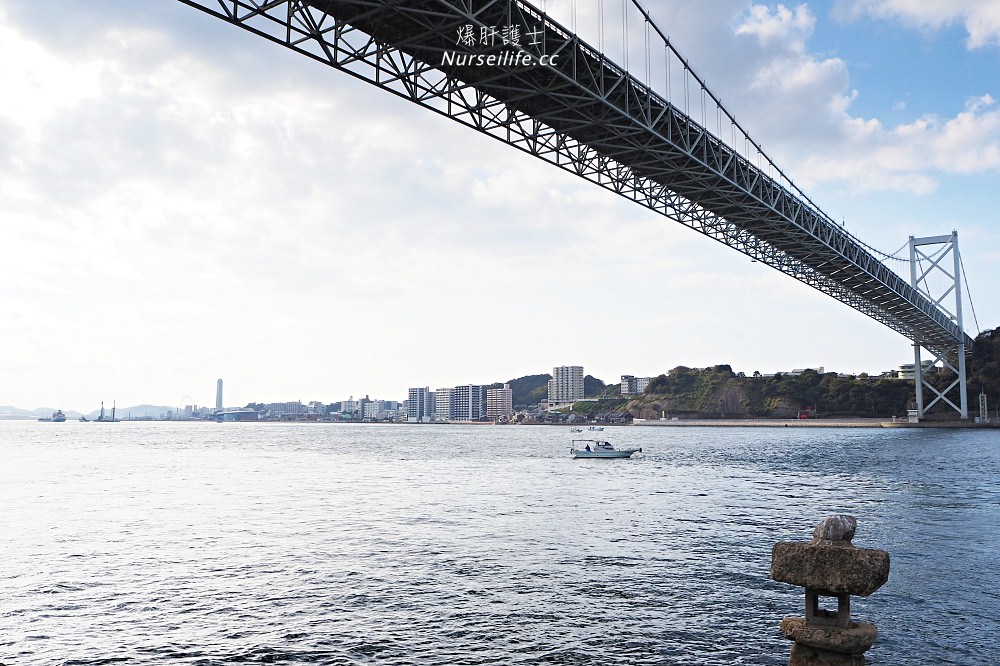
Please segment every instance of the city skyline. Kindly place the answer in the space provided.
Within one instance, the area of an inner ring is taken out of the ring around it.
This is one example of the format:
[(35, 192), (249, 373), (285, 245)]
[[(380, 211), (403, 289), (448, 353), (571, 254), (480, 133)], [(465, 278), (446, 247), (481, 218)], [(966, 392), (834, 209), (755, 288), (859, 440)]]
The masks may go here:
[[(393, 395), (380, 395), (365, 391), (353, 392), (347, 396), (316, 400), (320, 396), (298, 397), (293, 401), (306, 405), (317, 403), (327, 405), (349, 402), (357, 403), (363, 399), (374, 401), (406, 402), (417, 396), (422, 404), (430, 396), (431, 401), (425, 409), (427, 414), (435, 413), (433, 399), (436, 393), (463, 387), (480, 386), (485, 392), (490, 386), (497, 385), (507, 391), (508, 382), (530, 376), (545, 375), (555, 378), (559, 373), (537, 372), (517, 377), (478, 384), (462, 383), (451, 386), (443, 386), (433, 390), (428, 387), (409, 387), (401, 393), (404, 397)], [(215, 407), (209, 407), (210, 402), (201, 402), (188, 393), (175, 405), (144, 400), (129, 403), (128, 407), (143, 406), (159, 406), (182, 411), (186, 408), (204, 409), (209, 411), (221, 409), (241, 409), (251, 404), (273, 404), (279, 401), (271, 399), (279, 396), (259, 396), (246, 402), (225, 404), (219, 404), (223, 377), (216, 380)], [(642, 393), (650, 379), (669, 372), (679, 366), (675, 365), (656, 373), (645, 376), (623, 373), (613, 378), (594, 377), (581, 366), (555, 366), (552, 371), (580, 369), (579, 391), (583, 391), (582, 377), (592, 377), (603, 382), (607, 386), (624, 386), (626, 382), (635, 387), (628, 394)], [(819, 365), (762, 370), (745, 370), (733, 367), (733, 372), (753, 376), (759, 375), (767, 377), (777, 374), (797, 374), (808, 368), (821, 373), (838, 371)], [(65, 407), (46, 404), (38, 405), (11, 404), (4, 405), (27, 411), (51, 409), (63, 409), (66, 413), (85, 414), (97, 412), (99, 408), (80, 409), (76, 406)], [(894, 368), (864, 373), (874, 377), (887, 372), (902, 371), (906, 364), (900, 364)], [(424, 414), (419, 408), (415, 415), (418, 421)], [(912, 380), (912, 370), (910, 375), (900, 374), (900, 376)], [(556, 403), (568, 403), (574, 400), (557, 400)], [(583, 395), (577, 395), (576, 399), (584, 399)], [(931, 364), (930, 360), (925, 360), (924, 364)], [(553, 386), (550, 379), (549, 390)]]
[[(411, 377), (433, 388), (458, 381), (501, 381), (546, 371), (566, 358), (609, 384), (625, 373), (652, 377), (673, 367), (724, 364), (749, 374), (819, 364), (843, 373), (881, 372), (913, 359), (909, 341), (836, 301), (640, 207), (485, 137), (178, 3), (0, 1), (0, 82), (9, 93), (0, 112), (0, 136), (10, 157), (0, 168), (2, 342), (0, 404), (74, 409), (116, 399), (119, 404), (212, 404), (209, 375), (226, 378), (226, 404), (245, 404), (265, 396), (374, 395), (404, 397)], [(746, 129), (819, 206), (866, 242), (891, 253), (911, 236), (936, 235), (957, 229), (975, 309), (965, 312), (968, 333), (1000, 324), (1000, 296), (989, 289), (1000, 254), (994, 241), (1000, 165), (1000, 32), (986, 2), (916, 10), (899, 3), (842, 1), (796, 5), (649, 1), (643, 4)], [(568, 1), (539, 3), (568, 26)]]

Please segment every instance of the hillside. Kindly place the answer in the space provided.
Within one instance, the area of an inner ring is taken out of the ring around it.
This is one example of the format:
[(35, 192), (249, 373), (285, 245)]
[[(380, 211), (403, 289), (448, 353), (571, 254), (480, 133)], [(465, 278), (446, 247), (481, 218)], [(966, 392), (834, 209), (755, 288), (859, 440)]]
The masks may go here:
[(904, 415), (913, 397), (913, 381), (888, 378), (840, 377), (835, 373), (820, 374), (809, 369), (798, 376), (748, 377), (735, 374), (729, 365), (718, 365), (710, 368), (694, 369), (681, 366), (653, 379), (643, 395), (632, 400), (623, 408), (635, 418), (657, 419), (662, 417), (715, 418), (748, 418), (759, 417), (794, 418), (802, 411), (809, 411), (818, 416), (887, 417)]
[[(512, 401), (514, 406), (533, 406), (546, 399), (548, 392), (548, 381), (552, 379), (551, 374), (531, 375), (509, 380), (505, 382), (492, 384), (489, 388), (500, 388), (504, 383), (508, 384), (512, 392)], [(584, 392), (586, 397), (595, 397), (603, 392), (607, 386), (603, 381), (587, 374), (584, 378)]]

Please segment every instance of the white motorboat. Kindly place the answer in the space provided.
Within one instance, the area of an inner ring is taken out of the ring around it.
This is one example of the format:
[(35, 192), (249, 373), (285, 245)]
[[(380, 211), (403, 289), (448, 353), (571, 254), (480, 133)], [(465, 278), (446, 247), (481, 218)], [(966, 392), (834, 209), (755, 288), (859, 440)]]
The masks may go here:
[(642, 448), (622, 449), (615, 449), (609, 442), (602, 440), (593, 440), (581, 439), (572, 441), (570, 452), (573, 458), (629, 458), (635, 453), (642, 452)]
[(590, 426), (587, 430), (594, 431), (603, 431), (605, 427), (601, 426)]

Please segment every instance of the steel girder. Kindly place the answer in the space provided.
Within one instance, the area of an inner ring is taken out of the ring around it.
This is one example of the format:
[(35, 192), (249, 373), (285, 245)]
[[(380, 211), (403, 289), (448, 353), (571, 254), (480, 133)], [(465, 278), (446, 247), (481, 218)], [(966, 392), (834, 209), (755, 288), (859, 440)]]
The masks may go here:
[[(641, 204), (834, 297), (941, 356), (954, 350), (958, 342), (972, 342), (949, 316), (879, 260), (789, 183), (785, 186), (627, 72), (523, 0), (179, 0), (480, 131)], [(507, 48), (523, 54), (556, 56), (554, 64), (499, 67), (476, 66), (445, 62), (444, 54), (458, 50), (455, 36), (466, 25), (478, 30), (514, 25), (531, 29), (533, 45), (505, 44), (489, 49), (494, 55)]]

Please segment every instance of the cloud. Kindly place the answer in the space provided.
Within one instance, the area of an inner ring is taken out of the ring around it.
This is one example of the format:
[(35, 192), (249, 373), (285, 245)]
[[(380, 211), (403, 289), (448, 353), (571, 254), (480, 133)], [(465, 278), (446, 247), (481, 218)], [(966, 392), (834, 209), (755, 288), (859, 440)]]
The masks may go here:
[[(0, 284), (0, 300), (8, 310), (31, 314), (6, 323), (32, 332), (11, 336), (10, 358), (54, 360), (39, 374), (29, 362), (2, 368), (11, 388), (35, 385), (38, 397), (58, 386), (92, 397), (133, 394), (140, 403), (213, 389), (218, 375), (246, 401), (294, 396), (335, 400), (352, 392), (392, 398), (405, 386), (493, 380), (550, 369), (553, 350), (539, 338), (558, 339), (567, 361), (604, 364), (607, 379), (622, 371), (657, 372), (683, 362), (675, 348), (715, 363), (735, 302), (744, 319), (806, 328), (804, 321), (788, 322), (787, 292), (799, 297), (806, 288), (763, 269), (731, 251), (615, 195), (485, 136), (176, 3), (0, 1), (6, 21), (0, 29), (0, 86), (17, 93), (0, 108), (0, 262), (9, 277)], [(854, 92), (845, 62), (809, 50), (816, 19), (805, 7), (748, 7), (740, 0), (673, 0), (650, 9), (749, 130), (798, 180), (933, 193), (939, 171), (996, 169), (996, 102), (980, 96), (954, 117), (929, 116), (897, 128), (851, 114)], [(129, 361), (134, 377), (105, 370), (107, 384), (93, 385), (106, 350)], [(723, 324), (698, 329), (677, 324), (708, 313)], [(460, 349), (448, 339), (455, 331), (476, 342)], [(825, 347), (803, 331), (802, 346)], [(156, 367), (156, 386), (151, 386), (145, 368)]]
[(773, 10), (765, 5), (752, 5), (745, 19), (736, 29), (736, 35), (752, 35), (757, 37), (762, 44), (778, 43), (791, 51), (800, 53), (804, 51), (806, 41), (812, 33), (815, 26), (815, 18), (806, 5), (800, 5), (792, 10), (779, 3)]
[(936, 31), (955, 24), (962, 24), (967, 33), (966, 45), (970, 50), (975, 49), (1000, 46), (1000, 5), (994, 0), (843, 0), (838, 7), (838, 14), (851, 20), (866, 16), (889, 21), (895, 20), (906, 26), (928, 31)]
[(804, 187), (836, 182), (845, 183), (858, 192), (888, 190), (924, 196), (936, 190), (941, 174), (999, 171), (1000, 138), (997, 104), (988, 94), (968, 101), (963, 111), (951, 118), (930, 114), (909, 123), (891, 126), (876, 118), (864, 118), (852, 114), (852, 105), (860, 93), (850, 87), (850, 74), (846, 62), (838, 58), (817, 56), (808, 46), (816, 20), (804, 4), (792, 10), (782, 6), (753, 5), (735, 22), (734, 39), (754, 38), (756, 48), (743, 63), (752, 82), (739, 103), (749, 110), (751, 120), (745, 124), (753, 128), (774, 158)]

